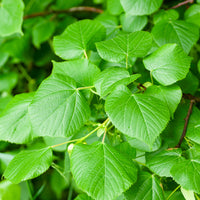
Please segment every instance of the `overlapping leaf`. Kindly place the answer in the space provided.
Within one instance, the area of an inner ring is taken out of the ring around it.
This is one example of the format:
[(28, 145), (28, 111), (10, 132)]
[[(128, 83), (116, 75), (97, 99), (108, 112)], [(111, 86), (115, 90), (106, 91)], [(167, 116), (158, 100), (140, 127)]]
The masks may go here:
[(87, 145), (79, 144), (74, 146), (71, 156), (71, 170), (74, 178), (78, 186), (90, 196), (97, 200), (106, 199), (114, 199), (129, 188), (137, 179), (137, 169), (134, 165), (134, 163), (125, 156), (120, 154), (112, 147), (106, 144), (104, 144), (97, 142), (91, 145)]
[(66, 75), (72, 78), (81, 86), (93, 86), (95, 76), (97, 76), (100, 72), (99, 68), (95, 65), (89, 62), (88, 59), (82, 59), (78, 60), (62, 62), (53, 62), (53, 67), (54, 65), (53, 72), (51, 73), (56, 73)]
[(97, 76), (95, 81), (94, 84), (97, 91), (100, 95), (101, 96), (103, 97), (107, 95), (114, 90), (117, 86), (122, 84), (125, 85), (126, 85), (134, 81), (141, 76), (138, 74), (132, 75), (130, 76), (129, 72), (123, 68), (116, 67), (112, 67), (103, 71)]
[(2, 0), (2, 2), (0, 2), (0, 17), (1, 21), (0, 26), (0, 36), (7, 36), (16, 33), (20, 33), (22, 34), (21, 26), (23, 21), (23, 16), (24, 4), (22, 0)]
[(139, 175), (137, 182), (128, 190), (125, 194), (127, 200), (163, 200), (165, 199), (163, 193), (162, 188), (161, 188), (159, 179), (154, 175), (151, 174), (147, 172), (141, 172)]
[(34, 93), (26, 93), (28, 94), (23, 93), (25, 94), (16, 95), (7, 106), (5, 110), (3, 112), (0, 117), (0, 140), (8, 141), (12, 143), (25, 143), (32, 139), (32, 135), (31, 130), (32, 130), (30, 121), (28, 113), (28, 107), (32, 100), (34, 95)]
[(171, 171), (170, 172), (174, 180), (179, 184), (185, 189), (187, 190), (191, 190), (195, 192), (200, 193), (200, 157), (197, 157), (190, 160), (183, 160), (172, 167)]
[(156, 98), (149, 95), (143, 94), (132, 94), (128, 88), (124, 86), (120, 86), (108, 96), (107, 100), (106, 98), (105, 110), (113, 124), (122, 132), (126, 135), (131, 137), (136, 138), (146, 143), (147, 145), (152, 146), (156, 138), (166, 126), (169, 120), (170, 116), (169, 110), (166, 104)]
[(199, 37), (199, 31), (198, 27), (191, 23), (190, 23), (183, 21), (176, 20), (174, 21), (162, 21), (154, 26), (152, 30), (152, 34), (156, 43), (160, 46), (161, 46), (168, 43), (176, 43), (188, 54), (190, 51), (192, 47), (197, 41)]
[(175, 85), (169, 86), (168, 87), (160, 86), (153, 85), (153, 86), (147, 88), (146, 93), (147, 94), (151, 95), (159, 99), (165, 103), (168, 106), (171, 116), (173, 116), (173, 114), (175, 111), (178, 105), (179, 104), (182, 97), (182, 93), (181, 88)]
[(100, 56), (104, 59), (110, 62), (119, 62), (123, 60), (128, 60), (128, 57), (141, 57), (145, 56), (151, 47), (152, 43), (152, 38), (150, 33), (142, 31), (132, 33), (128, 34), (122, 34), (114, 38), (109, 40), (96, 43), (97, 49)]
[(29, 108), (29, 113), (31, 121), (37, 135), (58, 136), (69, 136), (75, 133), (84, 123), (88, 118), (90, 114), (90, 110), (86, 100), (80, 91), (76, 88), (76, 84), (74, 80), (66, 75), (64, 76), (60, 74), (56, 74), (51, 76), (42, 82)]
[(19, 183), (19, 182), (34, 178), (45, 172), (49, 167), (51, 165), (52, 159), (52, 150), (49, 148), (43, 148), (45, 149), (35, 150), (23, 151), (16, 155), (13, 159), (9, 164), (6, 170), (3, 175), (4, 177), (14, 183)]
[(172, 150), (165, 150), (160, 152), (150, 153), (146, 155), (146, 163), (149, 168), (154, 172), (160, 176), (164, 176), (169, 177), (171, 176), (170, 172), (171, 168), (182, 160), (184, 159), (181, 156), (182, 151), (179, 149), (174, 149)]
[(94, 43), (103, 40), (105, 36), (105, 28), (99, 22), (90, 20), (83, 20), (72, 24), (68, 26), (66, 30), (59, 36), (55, 36), (53, 43), (55, 51), (55, 53), (59, 56), (64, 59), (71, 59), (80, 58), (84, 56), (88, 50), (91, 50), (95, 48), (95, 47)]
[(158, 10), (161, 5), (163, 1), (163, 0), (131, 0), (121, 0), (121, 3), (126, 13), (133, 15), (147, 15), (151, 14), (157, 10)]
[(149, 56), (144, 59), (143, 61), (146, 69), (148, 69), (156, 80), (163, 85), (167, 86), (172, 84), (180, 80), (184, 79), (189, 71), (191, 59), (177, 44), (165, 44)]

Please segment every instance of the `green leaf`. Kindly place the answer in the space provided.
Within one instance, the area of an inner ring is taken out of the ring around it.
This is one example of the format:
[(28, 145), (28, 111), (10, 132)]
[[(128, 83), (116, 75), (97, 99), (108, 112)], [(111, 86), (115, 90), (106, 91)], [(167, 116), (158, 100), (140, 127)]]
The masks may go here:
[(181, 156), (182, 151), (180, 150), (182, 149), (174, 149), (170, 150), (165, 150), (163, 151), (146, 154), (146, 164), (150, 169), (151, 170), (156, 174), (160, 176), (172, 177), (171, 176), (170, 171), (172, 167), (183, 159)]
[(199, 84), (199, 78), (197, 78), (190, 70), (189, 72), (185, 78), (177, 83), (181, 88), (182, 92), (186, 94), (190, 94), (194, 95), (197, 90), (198, 90)]
[(185, 189), (187, 190), (191, 190), (195, 192), (200, 193), (200, 157), (197, 157), (190, 160), (183, 160), (172, 167), (171, 171), (170, 171), (173, 178), (173, 179)]
[(126, 135), (131, 137), (136, 138), (146, 143), (147, 145), (152, 146), (156, 138), (162, 131), (166, 126), (169, 120), (170, 116), (168, 107), (163, 102), (156, 98), (145, 94), (132, 94), (128, 88), (124, 86), (121, 86), (111, 93), (106, 100), (105, 107), (106, 112), (108, 115), (111, 121), (116, 127), (118, 129)]
[(55, 51), (55, 53), (59, 56), (64, 59), (71, 59), (80, 58), (84, 56), (88, 50), (92, 50), (96, 49), (94, 43), (103, 40), (105, 36), (105, 28), (99, 22), (90, 20), (82, 20), (68, 26), (64, 32), (59, 36), (54, 37), (53, 44)]
[(161, 5), (163, 1), (163, 0), (131, 0), (121, 0), (122, 7), (124, 8), (125, 12), (131, 15), (149, 15), (158, 10)]
[(124, 84), (122, 85), (127, 85), (135, 80), (141, 76), (139, 74), (135, 74), (130, 76), (129, 72), (126, 69), (117, 67), (112, 67), (103, 71), (97, 76), (95, 81), (94, 84), (97, 91), (97, 93), (99, 93), (101, 97), (105, 97), (106, 96), (110, 93), (118, 86)]
[(187, 54), (176, 44), (166, 44), (161, 47), (143, 60), (146, 69), (150, 71), (154, 78), (161, 84), (165, 86), (170, 85), (180, 80), (184, 79), (189, 71), (191, 61), (191, 57), (187, 56)]
[(92, 198), (85, 194), (80, 194), (73, 200), (92, 200)]
[(94, 79), (96, 75), (100, 73), (100, 72), (99, 68), (95, 65), (88, 61), (88, 59), (82, 59), (78, 60), (62, 62), (57, 62), (53, 61), (53, 72), (51, 73), (56, 73), (66, 75), (72, 78), (76, 81), (79, 86), (93, 86), (94, 84)]
[(0, 26), (0, 36), (7, 36), (12, 34), (17, 33), (23, 34), (21, 28), (21, 27), (23, 20), (23, 16), (24, 4), (22, 0), (2, 0), (2, 2), (0, 2), (0, 17), (1, 21)]
[(142, 31), (132, 33), (128, 34), (123, 34), (109, 40), (96, 43), (97, 49), (100, 56), (104, 59), (110, 62), (119, 62), (126, 59), (127, 61), (128, 57), (141, 57), (145, 56), (151, 47), (152, 43), (152, 38), (150, 33)]
[(160, 10), (153, 16), (153, 20), (154, 24), (158, 24), (156, 23), (163, 21), (168, 21), (168, 22), (173, 20), (177, 20), (179, 18), (179, 14), (176, 10), (172, 9), (168, 9), (170, 10)]
[(147, 94), (155, 97), (159, 99), (168, 106), (168, 108), (170, 112), (171, 117), (173, 117), (173, 113), (174, 113), (177, 107), (181, 100), (182, 96), (182, 92), (179, 86), (175, 85), (169, 86), (168, 87), (162, 86), (158, 86), (155, 85), (148, 87), (146, 91), (144, 92)]
[(43, 173), (48, 169), (52, 162), (52, 150), (49, 148), (45, 148), (43, 149), (35, 150), (23, 151), (16, 155), (11, 162), (10, 162), (3, 175), (4, 177), (14, 183), (19, 183), (26, 180), (35, 178)]
[(198, 27), (191, 23), (190, 23), (183, 21), (176, 20), (174, 21), (162, 21), (154, 26), (152, 30), (152, 34), (155, 41), (159, 46), (161, 46), (168, 43), (176, 43), (188, 54), (190, 51), (192, 47), (197, 41), (199, 38), (199, 31)]
[(35, 46), (35, 47), (39, 48), (41, 43), (45, 42), (46, 41), (51, 37), (54, 32), (55, 28), (55, 26), (54, 22), (47, 20), (42, 20), (34, 26), (32, 32), (33, 38), (32, 36), (33, 43)]
[(137, 182), (128, 190), (125, 194), (127, 200), (163, 200), (165, 199), (163, 193), (162, 188), (161, 188), (159, 179), (154, 175), (151, 174), (147, 172), (141, 172), (139, 175)]
[(32, 124), (35, 129), (36, 134), (42, 136), (58, 136), (67, 137), (72, 135), (81, 128), (81, 127), (88, 118), (90, 114), (90, 110), (86, 100), (80, 91), (76, 88), (76, 84), (74, 80), (66, 75), (64, 76), (60, 74), (55, 74), (43, 81), (35, 95), (35, 96), (29, 108), (29, 113)]
[(181, 187), (181, 191), (185, 198), (185, 200), (196, 200), (195, 195), (194, 197), (194, 192), (192, 191), (185, 190), (185, 189)]
[(18, 74), (15, 72), (9, 72), (11, 73), (0, 74), (0, 92), (6, 91), (10, 91), (11, 90), (16, 86), (18, 79)]
[(21, 189), (19, 185), (13, 184), (9, 181), (5, 180), (1, 182), (0, 183), (0, 199), (3, 200), (20, 200), (21, 193)]
[(127, 32), (133, 32), (142, 30), (146, 25), (148, 21), (148, 20), (147, 16), (134, 16), (126, 14), (122, 14), (120, 17), (120, 21), (122, 26), (122, 30), (123, 30)]
[(25, 143), (31, 140), (33, 136), (32, 135), (32, 130), (30, 121), (28, 113), (28, 107), (32, 100), (34, 95), (34, 93), (23, 93), (25, 94), (20, 94), (15, 96), (9, 103), (6, 108), (1, 114), (0, 119), (0, 140), (12, 142), (10, 143)]
[(191, 6), (186, 10), (184, 17), (185, 15), (185, 20), (188, 22), (192, 23), (200, 27), (200, 5), (195, 4)]
[(112, 15), (118, 15), (122, 13), (123, 11), (123, 9), (121, 5), (120, 0), (107, 0), (107, 8), (108, 12)]
[(126, 156), (122, 155), (112, 147), (106, 144), (102, 144), (101, 142), (96, 142), (91, 145), (87, 145), (79, 144), (74, 146), (71, 156), (71, 170), (74, 178), (78, 186), (90, 196), (97, 200), (106, 199), (114, 199), (120, 195), (120, 194), (126, 190), (136, 181), (137, 177), (137, 169), (132, 161), (127, 158)]

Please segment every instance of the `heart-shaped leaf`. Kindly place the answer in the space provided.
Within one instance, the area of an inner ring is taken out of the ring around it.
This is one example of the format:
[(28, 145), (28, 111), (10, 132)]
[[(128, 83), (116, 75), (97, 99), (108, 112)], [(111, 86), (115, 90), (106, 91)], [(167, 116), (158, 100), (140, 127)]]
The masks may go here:
[(128, 34), (122, 34), (112, 39), (104, 41), (97, 43), (96, 44), (99, 55), (104, 59), (110, 62), (119, 62), (123, 60), (128, 60), (128, 57), (141, 57), (145, 56), (151, 47), (152, 45), (152, 38), (150, 33), (142, 31), (132, 33)]
[(78, 186), (90, 196), (97, 200), (108, 199), (114, 199), (119, 196), (122, 192), (126, 191), (137, 179), (137, 169), (132, 161), (127, 158), (124, 154), (122, 155), (111, 146), (97, 142), (91, 145), (87, 145), (79, 144), (74, 146), (71, 156), (71, 170), (74, 178)]
[(89, 50), (93, 50), (95, 47), (94, 43), (100, 41), (104, 39), (106, 30), (105, 29), (103, 25), (101, 25), (101, 23), (97, 21), (87, 20), (83, 20), (72, 24), (68, 26), (66, 30), (59, 36), (54, 37), (53, 45), (55, 50), (55, 53), (59, 56), (64, 59), (71, 59), (80, 58), (87, 54), (88, 49)]
[(131, 137), (136, 138), (146, 143), (147, 145), (152, 146), (156, 138), (162, 131), (166, 126), (168, 122), (170, 117), (169, 110), (166, 104), (156, 98), (149, 95), (143, 94), (132, 94), (128, 88), (124, 86), (120, 86), (110, 94), (106, 100), (105, 107), (106, 112), (114, 125), (122, 132), (126, 135)]
[(158, 10), (161, 5), (163, 1), (164, 0), (121, 0), (122, 7), (124, 8), (125, 12), (131, 15), (147, 15), (151, 14), (157, 10)]
[(14, 183), (19, 183), (19, 182), (34, 178), (45, 172), (48, 169), (52, 162), (52, 152), (51, 148), (46, 148), (42, 149), (36, 150), (23, 151), (16, 155), (13, 159), (9, 164), (4, 173), (3, 176), (9, 180)]
[(90, 109), (88, 104), (86, 100), (80, 91), (76, 88), (76, 84), (74, 80), (66, 75), (64, 76), (60, 74), (55, 74), (42, 82), (29, 108), (29, 113), (31, 121), (37, 135), (46, 136), (64, 136), (68, 137), (75, 133), (84, 123), (88, 118), (90, 114)]
[(146, 69), (148, 69), (156, 80), (163, 85), (167, 86), (172, 84), (180, 80), (184, 79), (189, 71), (191, 61), (191, 57), (187, 56), (187, 54), (176, 44), (165, 44), (157, 50), (143, 60)]

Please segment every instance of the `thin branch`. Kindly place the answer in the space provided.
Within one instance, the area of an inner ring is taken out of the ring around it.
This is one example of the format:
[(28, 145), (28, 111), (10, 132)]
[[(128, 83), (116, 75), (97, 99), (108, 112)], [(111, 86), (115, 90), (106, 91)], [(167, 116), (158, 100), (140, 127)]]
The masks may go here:
[(65, 14), (75, 12), (90, 12), (99, 13), (103, 13), (103, 10), (97, 8), (91, 7), (87, 7), (88, 6), (84, 7), (74, 7), (69, 9), (63, 10), (54, 10), (41, 12), (35, 13), (28, 15), (24, 16), (24, 20), (32, 18), (45, 16), (53, 14)]
[(194, 3), (194, 0), (186, 0), (168, 9), (175, 9), (182, 6), (187, 4), (190, 3), (190, 4)]
[(183, 131), (180, 139), (179, 142), (175, 147), (175, 148), (179, 148), (180, 147), (183, 140), (186, 134), (188, 124), (190, 116), (192, 112), (193, 105), (195, 102), (195, 100), (191, 100), (190, 103), (190, 104), (187, 115), (185, 119), (185, 122)]
[(190, 94), (185, 94), (184, 92), (183, 97), (184, 99), (193, 100), (195, 100), (195, 102), (200, 102), (200, 97), (196, 97)]

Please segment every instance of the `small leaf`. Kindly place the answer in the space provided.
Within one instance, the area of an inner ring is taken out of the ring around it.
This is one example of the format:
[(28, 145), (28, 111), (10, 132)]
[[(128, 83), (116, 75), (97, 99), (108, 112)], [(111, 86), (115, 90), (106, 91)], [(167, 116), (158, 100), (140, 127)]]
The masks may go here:
[(22, 0), (2, 0), (2, 2), (0, 2), (0, 17), (1, 21), (0, 26), (0, 36), (4, 37), (15, 33), (19, 33), (22, 34), (22, 32), (21, 28), (23, 20), (23, 16), (24, 4)]
[(118, 129), (126, 135), (131, 137), (136, 138), (146, 143), (147, 145), (152, 146), (152, 145), (157, 137), (162, 131), (166, 126), (168, 122), (170, 117), (169, 110), (165, 104), (157, 98), (145, 94), (132, 94), (128, 88), (124, 86), (121, 86), (111, 93), (106, 100), (105, 107), (106, 112), (108, 115), (111, 121), (116, 127)]
[(95, 65), (89, 62), (88, 59), (81, 59), (79, 60), (69, 61), (61, 62), (57, 62), (53, 61), (53, 72), (51, 73), (54, 73), (66, 75), (72, 78), (77, 82), (80, 87), (87, 86), (93, 86), (95, 76), (100, 73), (100, 72), (99, 68)]
[(181, 156), (182, 151), (179, 149), (175, 149), (171, 150), (166, 150), (159, 152), (155, 152), (147, 154), (146, 155), (146, 163), (147, 165), (152, 171), (160, 176), (172, 177), (171, 176), (170, 171), (173, 166), (177, 164), (177, 163), (183, 159)]
[(190, 23), (183, 21), (175, 20), (177, 21), (173, 21), (169, 20), (171, 21), (162, 21), (154, 26), (152, 30), (152, 34), (156, 43), (160, 46), (161, 46), (168, 43), (175, 43), (179, 45), (187, 54), (189, 53), (192, 47), (197, 41), (199, 37), (199, 31), (198, 27), (191, 23)]
[(143, 60), (146, 69), (148, 69), (156, 80), (161, 84), (165, 86), (170, 85), (180, 80), (184, 79), (189, 71), (191, 61), (191, 57), (187, 56), (185, 52), (176, 44), (166, 44), (161, 47)]
[(185, 20), (188, 22), (192, 23), (200, 27), (200, 5), (196, 4), (195, 4), (191, 6), (186, 10), (186, 11), (184, 15), (185, 16)]
[(163, 200), (165, 199), (163, 193), (162, 188), (161, 188), (159, 179), (154, 175), (151, 174), (147, 172), (141, 172), (139, 175), (137, 182), (125, 193), (125, 196), (127, 200)]
[(197, 157), (190, 160), (183, 160), (173, 166), (170, 172), (174, 180), (179, 184), (185, 189), (187, 190), (191, 190), (195, 192), (200, 193), (200, 157)]
[(94, 84), (97, 91), (100, 95), (102, 97), (104, 97), (114, 90), (116, 87), (123, 84), (123, 85), (127, 85), (139, 78), (140, 76), (139, 74), (135, 74), (131, 76), (130, 75), (128, 71), (126, 69), (117, 67), (112, 67), (103, 71), (97, 76), (95, 81)]
[(45, 148), (43, 149), (35, 150), (23, 151), (16, 155), (11, 162), (10, 162), (3, 175), (4, 177), (14, 183), (19, 183), (26, 180), (35, 178), (43, 173), (48, 169), (52, 162), (52, 150), (49, 148)]
[(171, 115), (172, 118), (174, 113), (177, 107), (181, 100), (182, 96), (182, 92), (179, 86), (174, 85), (166, 87), (164, 86), (158, 86), (154, 85), (149, 87), (148, 87), (146, 91), (144, 92), (147, 94), (155, 97), (159, 99), (165, 103), (167, 105)]
[(123, 13), (120, 17), (120, 21), (122, 26), (122, 29), (127, 32), (131, 32), (140, 31), (145, 27), (148, 21), (148, 20), (147, 16), (136, 16), (124, 14)]
[(163, 1), (163, 0), (131, 0), (121, 0), (121, 3), (126, 13), (130, 14), (131, 15), (149, 15), (158, 10), (161, 5)]
[(53, 45), (55, 50), (55, 53), (59, 56), (64, 59), (72, 59), (79, 58), (83, 57), (88, 50), (92, 50), (96, 48), (95, 47), (94, 43), (103, 40), (105, 36), (105, 28), (99, 22), (90, 20), (82, 20), (80, 21), (72, 24), (68, 26), (66, 30), (59, 36), (54, 37)]
[(35, 96), (29, 108), (29, 113), (32, 125), (35, 129), (36, 134), (42, 136), (60, 136), (64, 137), (64, 136), (68, 137), (74, 134), (77, 130), (81, 128), (81, 127), (88, 118), (90, 114), (90, 109), (88, 104), (86, 100), (82, 94), (81, 91), (77, 90), (75, 81), (71, 78), (65, 75), (58, 74), (54, 74), (54, 75), (50, 77), (43, 81), (35, 95)]
[(112, 39), (96, 43), (97, 49), (100, 56), (104, 59), (110, 62), (119, 62), (123, 60), (128, 59), (128, 57), (141, 57), (145, 56), (148, 52), (152, 45), (152, 38), (150, 33), (142, 31), (138, 31), (133, 33), (120, 35)]
[(15, 96), (9, 103), (6, 108), (2, 113), (0, 117), (0, 140), (12, 142), (10, 143), (18, 143), (20, 144), (25, 143), (31, 140), (33, 136), (32, 135), (32, 130), (30, 121), (28, 113), (28, 107), (32, 100), (34, 95), (34, 93), (23, 93), (25, 94), (20, 94)]
[(97, 200), (108, 199), (114, 199), (120, 195), (120, 194), (126, 190), (136, 181), (137, 175), (137, 169), (134, 165), (134, 163), (125, 156), (120, 154), (112, 147), (106, 144), (104, 144), (97, 142), (91, 145), (87, 145), (79, 144), (74, 146), (71, 156), (71, 170), (74, 178), (78, 186), (90, 196)]

